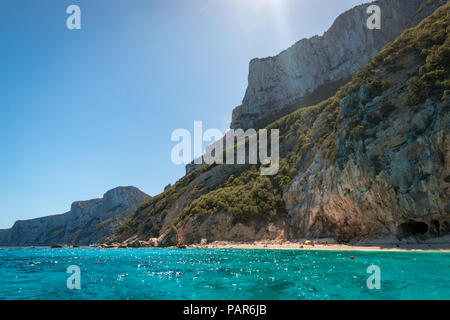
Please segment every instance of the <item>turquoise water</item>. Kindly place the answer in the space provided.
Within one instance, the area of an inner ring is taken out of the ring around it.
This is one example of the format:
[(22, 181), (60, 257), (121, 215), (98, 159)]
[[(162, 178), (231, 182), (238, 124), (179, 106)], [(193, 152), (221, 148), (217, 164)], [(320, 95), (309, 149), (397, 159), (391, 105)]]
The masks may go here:
[[(396, 252), (357, 252), (280, 250), (198, 249), (131, 249), (103, 250), (90, 248), (72, 249), (0, 249), (0, 299), (450, 299), (450, 253)], [(69, 265), (78, 265), (81, 271), (81, 290), (67, 290), (66, 281), (69, 276), (66, 272)], [(381, 289), (368, 290), (366, 283), (368, 277), (367, 268), (373, 264), (379, 266), (381, 271)]]

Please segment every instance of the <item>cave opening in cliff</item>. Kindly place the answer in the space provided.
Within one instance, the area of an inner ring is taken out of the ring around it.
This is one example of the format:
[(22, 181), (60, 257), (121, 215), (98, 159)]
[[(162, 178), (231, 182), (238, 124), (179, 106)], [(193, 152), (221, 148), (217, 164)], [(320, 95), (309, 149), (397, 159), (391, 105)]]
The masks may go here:
[(431, 223), (431, 230), (434, 236), (435, 236), (439, 237), (440, 235), (440, 225), (439, 221), (435, 220), (432, 220)]
[(413, 221), (409, 221), (411, 222), (406, 222), (399, 225), (399, 230), (401, 235), (405, 237), (420, 235), (426, 234), (428, 232), (429, 228), (428, 224), (427, 224), (423, 222)]

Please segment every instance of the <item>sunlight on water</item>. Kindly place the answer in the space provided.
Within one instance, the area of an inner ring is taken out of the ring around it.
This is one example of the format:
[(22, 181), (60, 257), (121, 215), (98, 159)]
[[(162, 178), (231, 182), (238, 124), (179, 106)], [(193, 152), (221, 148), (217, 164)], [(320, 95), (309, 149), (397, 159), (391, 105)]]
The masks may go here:
[[(0, 299), (450, 299), (450, 253), (444, 253), (303, 251), (288, 250), (188, 249), (129, 249), (103, 250), (87, 248), (77, 249), (4, 249), (0, 250)], [(69, 275), (66, 271), (69, 265), (78, 265), (81, 271), (81, 290), (67, 290), (66, 282)], [(368, 290), (366, 283), (368, 276), (367, 269), (372, 264), (381, 268), (381, 289)]]

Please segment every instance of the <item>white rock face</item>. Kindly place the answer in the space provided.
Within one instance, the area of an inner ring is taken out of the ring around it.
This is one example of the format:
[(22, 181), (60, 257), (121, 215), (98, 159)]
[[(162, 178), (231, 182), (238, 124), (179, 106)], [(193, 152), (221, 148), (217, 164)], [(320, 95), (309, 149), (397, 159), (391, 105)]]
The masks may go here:
[(15, 246), (69, 244), (87, 245), (95, 242), (102, 238), (111, 234), (115, 227), (133, 212), (138, 205), (150, 197), (135, 187), (119, 187), (109, 191), (104, 194), (103, 198), (84, 201), (79, 201), (73, 203), (69, 212), (62, 214), (21, 221), (17, 221), (11, 229), (5, 230), (0, 230), (0, 246)]
[[(312, 94), (318, 89), (330, 86), (338, 86), (340, 81), (347, 79), (354, 73), (367, 64), (369, 60), (389, 42), (394, 40), (403, 30), (414, 26), (448, 0), (437, 0), (429, 4), (426, 0), (380, 0), (373, 3), (358, 6), (345, 12), (338, 17), (328, 31), (323, 35), (301, 40), (288, 49), (273, 57), (251, 60), (249, 68), (248, 85), (242, 105), (233, 110), (233, 120), (230, 128), (244, 128), (259, 127), (258, 123), (271, 116), (275, 116), (287, 107), (296, 108), (308, 106), (309, 102), (301, 100), (305, 95)], [(381, 9), (381, 30), (368, 30), (367, 25), (367, 9), (370, 4), (377, 4)], [(338, 87), (327, 91), (322, 98), (324, 99), (334, 94)]]

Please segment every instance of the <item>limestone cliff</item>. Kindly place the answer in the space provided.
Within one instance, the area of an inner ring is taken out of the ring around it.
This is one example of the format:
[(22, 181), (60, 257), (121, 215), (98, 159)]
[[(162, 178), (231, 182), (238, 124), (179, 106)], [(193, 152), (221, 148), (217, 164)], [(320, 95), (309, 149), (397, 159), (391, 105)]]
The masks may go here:
[(67, 244), (86, 245), (97, 242), (104, 237), (109, 236), (115, 228), (129, 216), (139, 204), (148, 199), (150, 197), (135, 187), (119, 187), (109, 191), (104, 194), (103, 198), (86, 201), (78, 201), (73, 203), (69, 212), (62, 214), (21, 221), (17, 221), (10, 230), (0, 230), (0, 246), (24, 246), (31, 245), (38, 246), (60, 244)]
[(446, 3), (415, 28), (404, 31), (397, 39), (383, 48), (332, 97), (312, 106), (300, 109), (270, 124), (267, 129), (280, 129), (280, 169), (275, 176), (260, 176), (259, 165), (205, 165), (195, 169), (161, 194), (143, 203), (108, 241), (145, 240), (171, 235), (159, 242), (167, 245), (198, 242), (202, 239), (242, 241), (279, 238), (294, 239), (309, 237), (331, 237), (344, 242), (379, 238), (400, 239), (411, 237), (422, 239), (450, 234), (450, 143), (449, 138), (450, 82), (450, 4)]
[(260, 128), (298, 108), (315, 104), (335, 94), (339, 87), (346, 83), (355, 72), (365, 66), (371, 58), (389, 42), (395, 39), (403, 30), (414, 26), (448, 0), (431, 1), (425, 0), (381, 0), (373, 2), (381, 8), (381, 30), (369, 30), (365, 24), (369, 16), (366, 11), (369, 4), (360, 5), (340, 15), (328, 30), (323, 35), (301, 40), (288, 49), (273, 57), (252, 60), (249, 67), (248, 86), (242, 104), (233, 111), (231, 128)]

